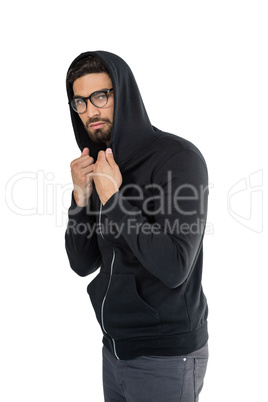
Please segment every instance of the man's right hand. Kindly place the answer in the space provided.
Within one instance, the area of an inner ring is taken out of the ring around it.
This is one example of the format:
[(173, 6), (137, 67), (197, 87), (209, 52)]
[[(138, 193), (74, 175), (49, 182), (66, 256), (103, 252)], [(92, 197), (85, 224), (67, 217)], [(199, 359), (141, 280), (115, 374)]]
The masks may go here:
[(88, 200), (92, 193), (92, 176), (91, 174), (94, 170), (94, 160), (89, 154), (89, 148), (84, 148), (80, 157), (72, 161), (70, 165), (71, 167), (71, 172), (74, 188), (74, 197), (75, 201), (78, 206), (82, 207), (87, 206)]

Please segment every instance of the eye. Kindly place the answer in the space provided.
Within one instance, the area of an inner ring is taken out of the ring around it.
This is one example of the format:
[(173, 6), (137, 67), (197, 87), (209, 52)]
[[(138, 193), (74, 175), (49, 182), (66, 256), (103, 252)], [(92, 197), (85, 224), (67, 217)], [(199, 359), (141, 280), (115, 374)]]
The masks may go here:
[(106, 97), (105, 93), (101, 92), (103, 93), (96, 94), (94, 97), (95, 100), (102, 100), (106, 99)]
[(84, 99), (82, 98), (75, 98), (71, 103), (72, 106), (75, 111), (79, 113), (83, 113), (84, 112), (86, 108), (86, 104)]
[(84, 104), (84, 100), (79, 98), (75, 99), (75, 103), (77, 107), (78, 106)]
[(93, 94), (91, 100), (94, 105), (98, 107), (102, 107), (106, 105), (108, 99), (106, 93), (102, 91), (98, 91)]

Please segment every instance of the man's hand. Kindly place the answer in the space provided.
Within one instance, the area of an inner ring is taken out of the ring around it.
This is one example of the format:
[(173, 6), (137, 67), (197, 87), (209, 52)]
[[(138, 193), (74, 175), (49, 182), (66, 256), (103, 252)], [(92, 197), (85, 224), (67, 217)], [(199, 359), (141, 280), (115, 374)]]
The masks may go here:
[(75, 201), (78, 206), (82, 207), (87, 206), (88, 200), (92, 193), (92, 173), (94, 170), (94, 158), (90, 157), (88, 148), (84, 148), (80, 157), (76, 159), (71, 162), (71, 172), (74, 188), (74, 197)]
[(122, 176), (120, 170), (113, 157), (111, 148), (107, 148), (107, 151), (99, 151), (97, 160), (94, 166), (94, 170), (93, 177), (96, 189), (98, 193), (100, 199), (103, 205), (107, 202), (110, 197), (118, 191), (122, 183)]

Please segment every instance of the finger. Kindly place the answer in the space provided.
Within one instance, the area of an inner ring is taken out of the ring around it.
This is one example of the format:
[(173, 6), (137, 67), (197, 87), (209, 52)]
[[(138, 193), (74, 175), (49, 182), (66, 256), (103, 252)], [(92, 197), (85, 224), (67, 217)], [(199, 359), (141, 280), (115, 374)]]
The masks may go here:
[(98, 156), (98, 161), (102, 161), (106, 160), (105, 152), (103, 151), (99, 151)]
[(94, 161), (93, 158), (86, 156), (85, 159), (78, 159), (72, 162), (71, 165), (71, 170), (78, 171), (82, 169), (87, 168), (89, 166), (94, 165)]
[(110, 165), (116, 165), (116, 163), (114, 159), (112, 150), (111, 148), (107, 148), (106, 151), (105, 155), (107, 160)]
[(85, 157), (81, 157), (79, 161), (78, 160), (78, 164), (79, 168), (84, 168), (94, 164), (94, 159), (91, 157), (87, 155)]
[(93, 172), (94, 170), (94, 164), (91, 165), (87, 167), (82, 170), (82, 175), (86, 175)]
[(89, 155), (89, 147), (88, 149), (87, 147), (83, 149), (81, 156), (84, 156)]
[(83, 155), (85, 156), (80, 156), (80, 157), (76, 159), (71, 162), (71, 167), (82, 168), (94, 163), (94, 159), (91, 156), (87, 155)]

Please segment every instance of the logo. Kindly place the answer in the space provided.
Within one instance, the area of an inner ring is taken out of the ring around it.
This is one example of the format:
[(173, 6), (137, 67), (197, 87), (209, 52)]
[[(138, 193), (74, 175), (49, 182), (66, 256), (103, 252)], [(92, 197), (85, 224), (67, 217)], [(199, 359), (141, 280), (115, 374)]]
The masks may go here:
[(238, 222), (245, 227), (257, 233), (261, 233), (263, 230), (263, 170), (259, 170), (255, 172), (235, 183), (230, 189), (228, 193), (227, 200), (228, 210), (231, 216)]

